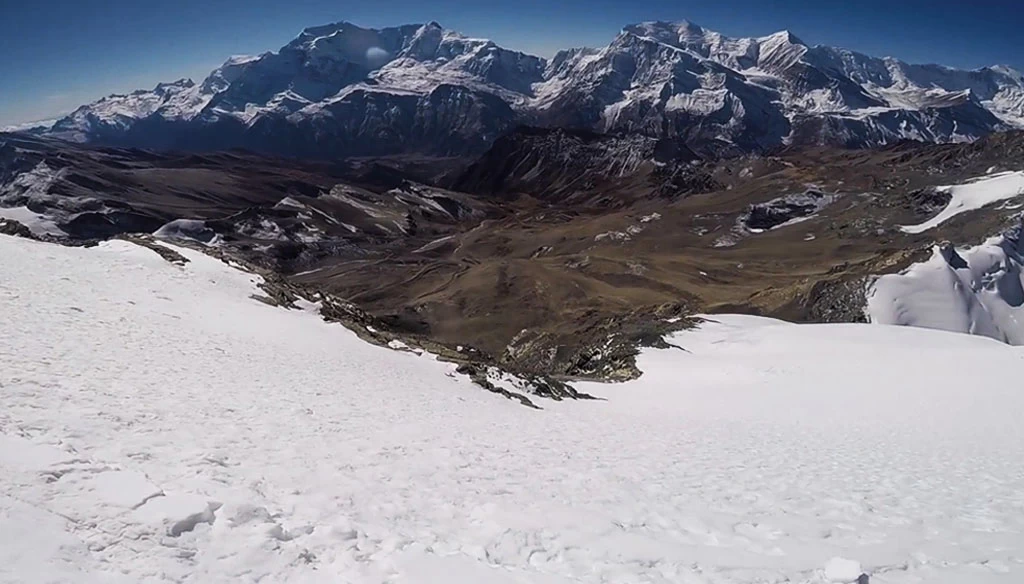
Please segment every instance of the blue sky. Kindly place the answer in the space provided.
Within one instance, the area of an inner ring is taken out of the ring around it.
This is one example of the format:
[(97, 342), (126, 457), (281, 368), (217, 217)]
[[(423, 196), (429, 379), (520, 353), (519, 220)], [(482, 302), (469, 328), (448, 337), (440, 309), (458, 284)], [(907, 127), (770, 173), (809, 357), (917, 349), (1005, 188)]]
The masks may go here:
[(0, 126), (50, 117), (108, 94), (155, 86), (157, 82), (192, 76), (198, 81), (229, 56), (276, 50), (305, 27), (343, 20), (375, 27), (433, 20), (471, 36), (488, 37), (504, 46), (548, 56), (561, 47), (606, 45), (623, 25), (646, 20), (689, 20), (732, 36), (757, 36), (788, 28), (808, 43), (841, 46), (876, 55), (892, 55), (911, 62), (933, 62), (967, 68), (1004, 63), (1024, 70), (1024, 15), (1019, 0), (870, 0), (850, 1), (764, 0), (519, 0), (512, 2), (501, 0), (365, 0), (360, 2), (317, 0), (0, 0)]

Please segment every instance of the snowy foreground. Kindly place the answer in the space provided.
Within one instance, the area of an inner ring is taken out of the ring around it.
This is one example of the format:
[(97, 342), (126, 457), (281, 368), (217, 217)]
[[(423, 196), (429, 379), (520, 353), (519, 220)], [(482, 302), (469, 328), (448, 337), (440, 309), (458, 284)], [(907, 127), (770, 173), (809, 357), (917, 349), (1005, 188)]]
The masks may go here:
[(791, 583), (850, 582), (865, 571), (873, 583), (1018, 583), (1024, 581), (1024, 396), (1020, 383), (1024, 351), (989, 339), (913, 328), (860, 325), (792, 325), (751, 317), (726, 317), (670, 339), (684, 350), (648, 350), (638, 360), (645, 376), (627, 384), (582, 386), (607, 402), (550, 403), (538, 412), (477, 388), (432, 358), (370, 346), (339, 325), (324, 324), (313, 312), (275, 308), (250, 299), (253, 277), (190, 251), (186, 267), (173, 266), (151, 251), (121, 241), (75, 250), (0, 235), (0, 582), (341, 582), (556, 584), (572, 582)]

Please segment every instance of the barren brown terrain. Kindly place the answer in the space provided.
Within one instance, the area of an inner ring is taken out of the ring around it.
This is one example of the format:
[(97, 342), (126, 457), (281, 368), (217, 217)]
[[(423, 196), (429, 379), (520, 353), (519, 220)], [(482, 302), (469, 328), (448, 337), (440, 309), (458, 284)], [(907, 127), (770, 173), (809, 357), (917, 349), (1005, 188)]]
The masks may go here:
[(53, 219), (78, 242), (125, 233), (158, 231), (165, 236), (196, 240), (282, 276), (290, 285), (330, 293), (364, 310), (378, 325), (407, 340), (475, 352), (480, 359), (525, 372), (615, 379), (633, 375), (632, 355), (638, 343), (657, 343), (666, 330), (689, 325), (688, 315), (715, 311), (750, 312), (801, 321), (851, 321), (863, 318), (864, 291), (870, 276), (896, 271), (924, 257), (937, 242), (975, 243), (1011, 224), (1016, 213), (998, 206), (960, 215), (923, 235), (907, 235), (898, 226), (920, 222), (937, 213), (949, 199), (932, 189), (994, 172), (1024, 168), (1024, 133), (999, 134), (967, 145), (901, 144), (877, 150), (785, 149), (754, 156), (693, 149), (662, 140), (562, 130), (521, 129), (499, 140), (487, 154), (477, 160), (406, 157), (316, 164), (237, 153), (174, 155), (131, 150), (97, 149), (17, 136), (3, 136), (1, 183), (43, 164), (53, 175), (44, 186), (46, 195), (6, 186), (0, 206), (24, 205)]

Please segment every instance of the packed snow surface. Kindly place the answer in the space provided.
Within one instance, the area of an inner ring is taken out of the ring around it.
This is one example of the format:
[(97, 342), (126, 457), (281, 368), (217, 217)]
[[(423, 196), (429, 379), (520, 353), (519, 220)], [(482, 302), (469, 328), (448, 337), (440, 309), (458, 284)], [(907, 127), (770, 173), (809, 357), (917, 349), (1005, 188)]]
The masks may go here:
[(902, 273), (881, 276), (869, 288), (866, 312), (873, 323), (913, 326), (986, 336), (1014, 345), (1024, 345), (1024, 245), (1019, 227), (1003, 235), (992, 238), (975, 247), (955, 249), (951, 246), (937, 247), (927, 261), (912, 265)]
[(563, 584), (573, 582), (825, 584), (859, 577), (858, 568), (879, 584), (1019, 583), (1024, 577), (1024, 397), (1019, 381), (1024, 352), (989, 339), (902, 327), (855, 325), (793, 325), (756, 317), (722, 317), (669, 340), (683, 349), (647, 350), (638, 358), (644, 377), (622, 385), (581, 384), (605, 402), (545, 402), (539, 412), (481, 390), (430, 356), (368, 345), (339, 325), (326, 324), (310, 310), (284, 310), (252, 300), (255, 277), (186, 249), (187, 265), (172, 265), (150, 250), (119, 241), (83, 250), (0, 236), (0, 546), (0, 582), (282, 582)]
[(979, 209), (996, 202), (1024, 195), (1024, 171), (1000, 173), (980, 178), (966, 184), (940, 187), (935, 190), (942, 192), (946, 192), (951, 195), (951, 199), (947, 206), (938, 214), (926, 222), (917, 225), (901, 227), (902, 231), (913, 234), (921, 233), (938, 226), (955, 216), (970, 211)]

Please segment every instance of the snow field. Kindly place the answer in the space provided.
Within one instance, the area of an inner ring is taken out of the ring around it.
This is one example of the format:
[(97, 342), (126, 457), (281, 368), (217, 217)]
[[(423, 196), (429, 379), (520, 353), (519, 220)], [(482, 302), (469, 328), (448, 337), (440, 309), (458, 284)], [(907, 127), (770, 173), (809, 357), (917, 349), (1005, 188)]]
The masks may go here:
[(1019, 583), (1024, 573), (1024, 432), (1018, 418), (1024, 402), (1018, 379), (1024, 352), (988, 339), (909, 328), (855, 325), (791, 325), (755, 317), (722, 317), (669, 340), (686, 350), (647, 350), (639, 357), (642, 379), (618, 385), (579, 384), (607, 402), (543, 402), (539, 412), (481, 390), (432, 357), (372, 346), (309, 311), (274, 308), (252, 300), (254, 277), (190, 250), (178, 250), (193, 261), (179, 268), (146, 249), (121, 241), (79, 250), (0, 236), (0, 576), (3, 582), (472, 582), (561, 584), (571, 582), (717, 583), (850, 582), (860, 568), (879, 584)]

